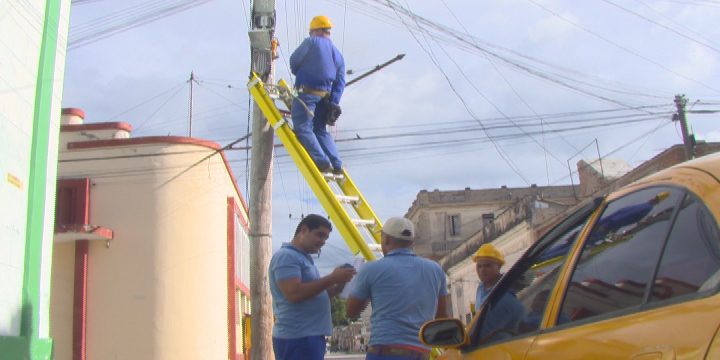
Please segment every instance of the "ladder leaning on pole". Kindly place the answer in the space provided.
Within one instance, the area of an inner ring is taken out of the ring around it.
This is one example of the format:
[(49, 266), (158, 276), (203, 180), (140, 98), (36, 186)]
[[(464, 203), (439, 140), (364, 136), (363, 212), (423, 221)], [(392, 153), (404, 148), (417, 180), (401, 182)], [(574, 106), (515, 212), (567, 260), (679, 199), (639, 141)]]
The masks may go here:
[(293, 91), (284, 80), (280, 80), (277, 85), (265, 85), (257, 75), (253, 73), (249, 82), (248, 87), (251, 95), (276, 133), (325, 210), (354, 255), (360, 254), (368, 261), (374, 260), (379, 254), (380, 233), (382, 229), (382, 225), (370, 206), (349, 176), (345, 168), (343, 174), (321, 173), (310, 156), (296, 137), (286, 118), (289, 114), (281, 112), (274, 100), (281, 100), (289, 108), (292, 101)]

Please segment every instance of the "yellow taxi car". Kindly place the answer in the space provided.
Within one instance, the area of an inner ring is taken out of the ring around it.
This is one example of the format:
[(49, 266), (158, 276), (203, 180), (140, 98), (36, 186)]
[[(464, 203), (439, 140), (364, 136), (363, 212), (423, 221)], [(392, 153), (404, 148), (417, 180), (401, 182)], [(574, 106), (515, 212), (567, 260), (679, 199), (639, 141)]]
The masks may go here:
[[(640, 360), (663, 359), (720, 359), (720, 238), (718, 227), (720, 216), (720, 153), (680, 164), (645, 178), (602, 198), (595, 199), (562, 221), (538, 240), (501, 279), (467, 328), (457, 319), (441, 319), (426, 323), (420, 331), (421, 340), (428, 345), (446, 349), (440, 359), (629, 359)], [(521, 303), (524, 313), (505, 311), (512, 302)]]

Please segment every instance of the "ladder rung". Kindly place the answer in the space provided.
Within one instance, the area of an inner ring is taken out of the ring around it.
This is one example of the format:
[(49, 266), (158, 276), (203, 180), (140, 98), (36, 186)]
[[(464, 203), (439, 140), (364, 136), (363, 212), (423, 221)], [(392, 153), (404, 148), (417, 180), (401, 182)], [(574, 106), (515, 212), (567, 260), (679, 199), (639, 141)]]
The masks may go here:
[(340, 202), (349, 203), (356, 203), (360, 201), (359, 196), (354, 196), (340, 195), (336, 195), (336, 197)]
[(344, 175), (340, 174), (330, 173), (332, 172), (325, 172), (327, 173), (323, 173), (323, 175), (326, 179), (331, 180), (340, 180), (344, 179)]
[(375, 225), (375, 221), (374, 220), (358, 219), (352, 219), (352, 222), (356, 225)]

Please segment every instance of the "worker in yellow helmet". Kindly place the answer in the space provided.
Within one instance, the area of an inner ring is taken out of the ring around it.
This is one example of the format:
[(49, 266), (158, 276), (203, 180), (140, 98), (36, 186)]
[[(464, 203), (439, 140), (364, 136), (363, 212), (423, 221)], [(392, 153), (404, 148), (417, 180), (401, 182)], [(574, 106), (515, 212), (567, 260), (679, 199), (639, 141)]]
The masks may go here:
[(505, 263), (505, 259), (503, 255), (496, 247), (489, 243), (485, 243), (479, 248), (472, 258), (476, 265), (476, 271), (480, 281), (476, 294), (475, 311), (479, 311), (486, 301), (490, 301), (491, 305), (484, 318), (482, 332), (486, 337), (491, 335), (495, 339), (499, 339), (517, 331), (518, 326), (526, 311), (524, 307), (512, 291), (507, 290), (502, 293), (488, 298), (493, 289), (502, 277), (500, 270)]
[(501, 277), (500, 269), (505, 263), (504, 257), (498, 249), (490, 243), (486, 243), (479, 248), (472, 258), (475, 263), (476, 272), (480, 281), (476, 294), (475, 309), (478, 310), (487, 297), (490, 292)]
[(343, 174), (342, 163), (339, 157), (333, 137), (327, 130), (327, 125), (334, 125), (341, 112), (339, 104), (345, 87), (345, 65), (343, 56), (330, 39), (331, 30), (333, 25), (327, 16), (320, 15), (314, 17), (310, 23), (309, 35), (292, 54), (290, 58), (290, 65), (291, 71), (296, 77), (294, 86), (298, 91), (298, 95), (293, 102), (291, 112), (294, 132), (321, 172), (327, 172), (332, 171), (339, 174)]

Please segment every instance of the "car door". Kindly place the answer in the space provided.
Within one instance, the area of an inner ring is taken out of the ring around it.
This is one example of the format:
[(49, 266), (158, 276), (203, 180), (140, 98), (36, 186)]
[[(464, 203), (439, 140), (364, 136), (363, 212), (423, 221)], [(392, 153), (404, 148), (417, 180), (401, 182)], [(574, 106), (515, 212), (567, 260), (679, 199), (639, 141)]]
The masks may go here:
[[(542, 327), (546, 305), (553, 291), (567, 254), (590, 216), (600, 203), (600, 199), (592, 201), (562, 221), (534, 244), (496, 286), (470, 326), (469, 337), (471, 343), (461, 349), (447, 351), (441, 359), (523, 359), (528, 350)], [(516, 325), (500, 327), (499, 323), (507, 323), (501, 303), (511, 302), (522, 305), (523, 313), (511, 323)]]
[[(561, 284), (565, 292), (552, 307), (548, 329), (538, 336), (528, 353), (527, 359), (691, 359), (702, 358), (720, 322), (716, 292), (720, 281), (720, 255), (717, 220), (697, 195), (681, 187), (667, 186), (648, 186), (611, 200), (572, 254), (572, 274)], [(692, 181), (706, 188), (719, 186), (713, 179), (698, 173)]]

